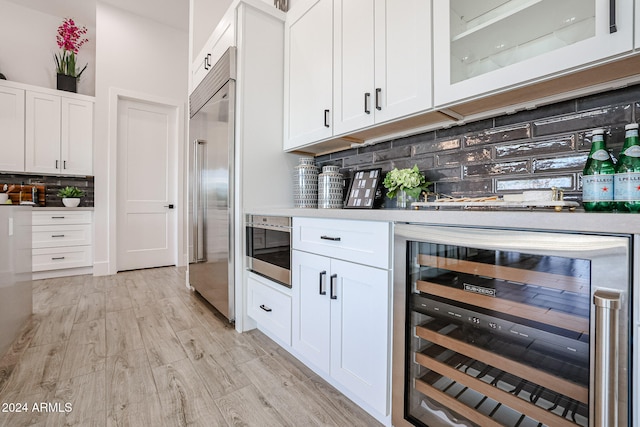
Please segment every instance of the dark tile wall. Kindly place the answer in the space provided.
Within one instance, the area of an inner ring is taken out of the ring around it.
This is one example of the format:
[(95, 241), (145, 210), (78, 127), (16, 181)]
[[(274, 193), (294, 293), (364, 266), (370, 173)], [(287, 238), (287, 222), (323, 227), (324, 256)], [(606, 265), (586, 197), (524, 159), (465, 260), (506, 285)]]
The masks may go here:
[(45, 185), (45, 206), (50, 207), (63, 207), (61, 198), (57, 196), (59, 190), (67, 186), (75, 186), (84, 191), (85, 195), (81, 199), (79, 207), (94, 207), (94, 176), (73, 177), (69, 176), (52, 176), (31, 174), (5, 173), (0, 172), (0, 188), (5, 184), (38, 184)]
[(396, 167), (401, 169), (416, 165), (434, 185), (434, 192), (455, 196), (485, 196), (520, 192), (532, 189), (543, 189), (555, 186), (565, 190), (565, 199), (579, 201), (581, 197), (581, 173), (590, 149), (590, 133), (593, 128), (603, 127), (608, 148), (615, 160), (623, 144), (625, 125), (640, 119), (640, 84), (628, 87), (520, 112), (424, 133), (316, 157), (317, 166), (338, 165), (347, 180), (347, 188), (354, 171), (376, 167), (386, 172)]

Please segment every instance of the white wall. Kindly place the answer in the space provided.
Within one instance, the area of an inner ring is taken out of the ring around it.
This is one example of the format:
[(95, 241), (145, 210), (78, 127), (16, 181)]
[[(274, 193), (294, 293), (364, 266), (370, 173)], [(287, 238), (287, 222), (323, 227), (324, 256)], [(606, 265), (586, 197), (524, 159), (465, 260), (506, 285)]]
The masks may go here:
[[(113, 92), (124, 92), (149, 99), (164, 100), (181, 104), (185, 113), (188, 97), (188, 33), (155, 22), (114, 7), (98, 0), (96, 8), (96, 94), (94, 157), (95, 191), (95, 213), (94, 274), (98, 275), (115, 273), (117, 267), (115, 261), (116, 243), (115, 212), (116, 164), (116, 138), (114, 134), (114, 112), (117, 106), (112, 97)], [(184, 130), (180, 145), (184, 145)]]
[[(63, 17), (46, 14), (5, 0), (0, 0), (0, 70), (9, 80), (37, 86), (56, 89), (56, 77), (54, 55), (60, 51), (56, 43), (57, 27), (62, 23)], [(75, 22), (80, 26), (86, 26), (88, 30), (87, 36), (89, 40), (80, 50), (78, 56), (78, 64), (89, 64), (78, 83), (78, 93), (89, 95), (94, 95), (95, 80), (95, 47), (96, 33), (95, 29), (82, 22)], [(64, 16), (74, 18), (72, 9)]]

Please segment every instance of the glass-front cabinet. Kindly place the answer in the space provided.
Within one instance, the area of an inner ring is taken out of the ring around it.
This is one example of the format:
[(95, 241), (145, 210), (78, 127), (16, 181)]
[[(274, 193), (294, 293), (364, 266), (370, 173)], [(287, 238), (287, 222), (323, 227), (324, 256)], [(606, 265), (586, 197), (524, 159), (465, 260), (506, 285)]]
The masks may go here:
[(630, 51), (633, 47), (633, 2), (625, 0), (484, 0), (451, 0), (433, 2), (435, 105), (442, 105), (492, 92), (549, 76), (555, 73), (587, 67), (591, 64)]

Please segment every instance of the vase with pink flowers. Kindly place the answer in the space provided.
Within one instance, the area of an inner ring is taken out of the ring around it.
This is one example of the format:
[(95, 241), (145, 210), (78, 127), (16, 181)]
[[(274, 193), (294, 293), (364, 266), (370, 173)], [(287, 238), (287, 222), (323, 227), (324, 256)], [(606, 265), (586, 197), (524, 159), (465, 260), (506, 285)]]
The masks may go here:
[(76, 63), (78, 51), (88, 40), (85, 36), (87, 32), (87, 27), (78, 27), (72, 18), (65, 18), (60, 26), (58, 27), (56, 39), (58, 47), (62, 49), (62, 51), (54, 55), (56, 65), (57, 79), (57, 89), (73, 92), (77, 92), (77, 81), (85, 70), (88, 64), (81, 68), (78, 67)]

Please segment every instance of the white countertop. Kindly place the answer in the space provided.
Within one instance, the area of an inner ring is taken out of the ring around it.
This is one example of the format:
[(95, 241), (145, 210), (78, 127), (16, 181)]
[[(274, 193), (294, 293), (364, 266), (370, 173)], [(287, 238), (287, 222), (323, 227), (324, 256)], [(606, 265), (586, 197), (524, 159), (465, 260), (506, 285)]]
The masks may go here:
[(640, 215), (625, 213), (587, 213), (583, 211), (570, 212), (566, 210), (560, 212), (542, 210), (524, 211), (520, 210), (508, 211), (492, 210), (488, 211), (455, 209), (423, 210), (375, 209), (366, 210), (360, 209), (307, 209), (285, 208), (261, 208), (246, 211), (250, 214), (344, 219), (419, 223), (441, 225), (470, 226), (521, 229), (585, 232), (604, 234), (609, 233), (640, 234)]

